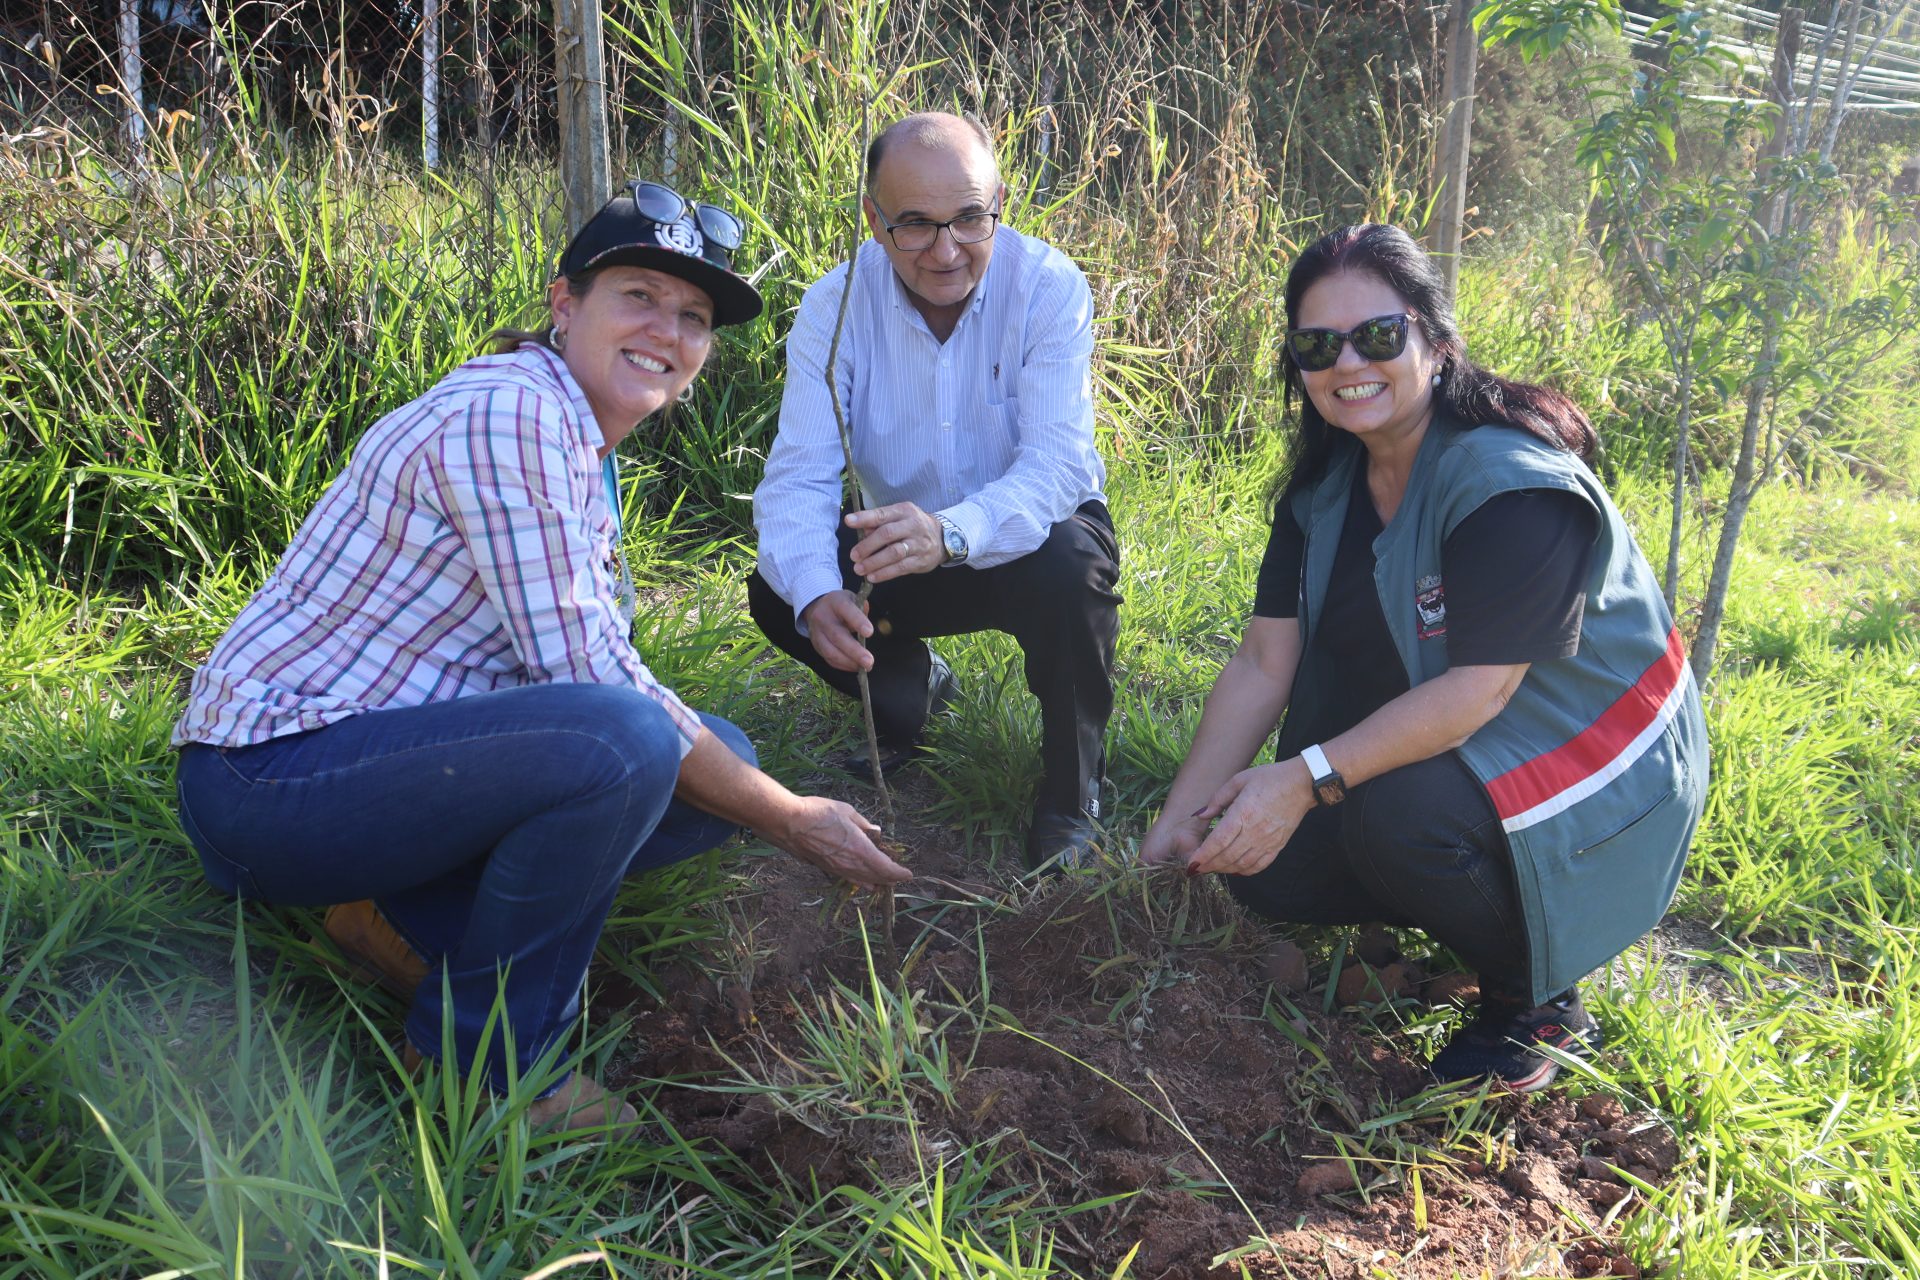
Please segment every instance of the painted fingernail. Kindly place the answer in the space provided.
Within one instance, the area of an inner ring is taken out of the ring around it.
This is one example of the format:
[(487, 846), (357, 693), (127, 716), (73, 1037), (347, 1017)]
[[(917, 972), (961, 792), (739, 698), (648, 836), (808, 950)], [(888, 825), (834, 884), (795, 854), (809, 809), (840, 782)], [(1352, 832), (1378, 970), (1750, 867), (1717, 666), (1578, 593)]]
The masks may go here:
[(1185, 873), (1190, 877), (1198, 876), (1202, 872), (1196, 864), (1190, 863), (1185, 866)]
[(1190, 816), (1196, 818), (1203, 816), (1206, 811), (1206, 807), (1202, 806), (1201, 808), (1195, 810)]

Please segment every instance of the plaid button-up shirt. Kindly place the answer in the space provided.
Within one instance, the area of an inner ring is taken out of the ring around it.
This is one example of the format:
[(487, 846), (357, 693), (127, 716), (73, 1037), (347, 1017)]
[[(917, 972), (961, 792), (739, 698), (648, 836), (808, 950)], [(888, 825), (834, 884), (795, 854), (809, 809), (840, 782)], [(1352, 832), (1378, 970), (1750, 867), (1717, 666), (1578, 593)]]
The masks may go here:
[(460, 366), (421, 397), (382, 418), (359, 440), (350, 463), (310, 513), (275, 569), (195, 674), (173, 742), (241, 746), (318, 728), (366, 711), (413, 706), (509, 687), (550, 682), (625, 684), (661, 703), (681, 732), (683, 757), (700, 730), (699, 719), (652, 675), (630, 642), (631, 612), (620, 603), (613, 555), (618, 532), (597, 452), (604, 440), (582, 391), (557, 355), (529, 344), (511, 353), (481, 357)]

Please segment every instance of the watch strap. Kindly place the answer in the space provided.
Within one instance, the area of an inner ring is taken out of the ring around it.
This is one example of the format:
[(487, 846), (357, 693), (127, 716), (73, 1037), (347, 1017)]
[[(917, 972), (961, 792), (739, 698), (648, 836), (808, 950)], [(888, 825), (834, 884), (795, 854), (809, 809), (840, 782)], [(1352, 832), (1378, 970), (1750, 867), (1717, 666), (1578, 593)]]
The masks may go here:
[(1343, 801), (1346, 795), (1344, 779), (1331, 765), (1320, 744), (1312, 744), (1301, 750), (1300, 757), (1310, 770), (1317, 803), (1328, 808)]
[(956, 523), (944, 514), (935, 513), (934, 517), (942, 529), (944, 550), (946, 554), (945, 563), (952, 564), (964, 562), (968, 558), (969, 550), (965, 536)]

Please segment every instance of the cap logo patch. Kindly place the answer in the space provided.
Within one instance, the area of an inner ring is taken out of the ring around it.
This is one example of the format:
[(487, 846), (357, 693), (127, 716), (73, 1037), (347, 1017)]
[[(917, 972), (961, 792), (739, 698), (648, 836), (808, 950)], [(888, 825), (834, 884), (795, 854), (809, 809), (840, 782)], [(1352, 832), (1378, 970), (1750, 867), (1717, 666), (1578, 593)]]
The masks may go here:
[(683, 221), (670, 224), (657, 224), (653, 235), (662, 246), (687, 256), (700, 256), (701, 244), (699, 238), (693, 229)]

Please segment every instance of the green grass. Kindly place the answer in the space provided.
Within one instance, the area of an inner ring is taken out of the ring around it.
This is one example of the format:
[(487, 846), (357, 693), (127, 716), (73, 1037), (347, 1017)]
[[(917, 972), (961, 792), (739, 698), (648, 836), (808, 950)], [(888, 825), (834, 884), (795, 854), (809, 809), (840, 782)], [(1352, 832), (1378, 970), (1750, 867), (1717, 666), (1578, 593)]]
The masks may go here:
[[(660, 1121), (636, 1144), (528, 1132), (520, 1117), (537, 1080), (494, 1100), (453, 1074), (404, 1079), (388, 1045), (398, 1006), (333, 978), (307, 913), (237, 908), (205, 888), (172, 811), (169, 730), (187, 679), (367, 424), (429, 383), (538, 293), (558, 225), (546, 163), (522, 156), (425, 183), (378, 149), (313, 147), (271, 133), (230, 139), (212, 166), (183, 127), (152, 192), (119, 194), (99, 150), (32, 162), (0, 150), (0, 581), (0, 1277), (443, 1275), (1045, 1276), (1079, 1206), (996, 1190), (993, 1149), (930, 1150), (917, 1137), (1000, 1014), (987, 991), (931, 992), (878, 975), (818, 987), (799, 1010), (806, 1051), (789, 1062), (738, 1060), (729, 1085), (827, 1126), (858, 1110), (904, 1132), (906, 1173), (822, 1187), (796, 1169), (774, 1186)], [(722, 343), (694, 402), (632, 443), (629, 559), (648, 599), (637, 632), (656, 669), (694, 703), (739, 720), (780, 777), (808, 775), (848, 729), (842, 709), (767, 653), (743, 612), (746, 506), (778, 403), (781, 333), (801, 287), (840, 255), (862, 91), (886, 114), (905, 102), (997, 102), (1019, 226), (1044, 230), (1086, 265), (1102, 313), (1098, 424), (1124, 544), (1123, 627), (1111, 765), (1122, 837), (1144, 830), (1243, 624), (1266, 532), (1265, 488), (1280, 459), (1272, 362), (1286, 252), (1316, 229), (1295, 211), (1334, 202), (1269, 180), (1308, 140), (1253, 132), (1252, 35), (1223, 0), (1165, 48), (1125, 24), (1064, 75), (1050, 188), (1042, 195), (1029, 70), (1006, 48), (971, 63), (913, 30), (918, 9), (860, 6), (823, 59), (810, 13), (744, 0), (704, 79), (662, 5), (628, 3), (609, 12), (630, 67), (699, 147), (702, 191), (751, 210), (770, 314)], [(1811, 441), (1749, 517), (1708, 713), (1714, 767), (1709, 809), (1674, 911), (1685, 948), (1652, 965), (1638, 950), (1595, 979), (1594, 1004), (1616, 1046), (1584, 1084), (1654, 1106), (1682, 1138), (1683, 1164), (1623, 1219), (1636, 1258), (1680, 1276), (1897, 1277), (1920, 1269), (1920, 516), (1914, 337), (1859, 384), (1845, 429)], [(1463, 326), (1488, 365), (1564, 387), (1597, 414), (1609, 481), (1656, 565), (1665, 554), (1665, 439), (1673, 414), (1657, 347), (1576, 235), (1556, 241), (1477, 240), (1461, 286)], [(923, 814), (1012, 861), (1031, 794), (1037, 721), (1010, 641), (972, 636), (951, 645), (966, 694), (936, 736), (938, 793)], [(713, 857), (623, 892), (599, 964), (653, 993), (676, 955), (723, 975), (747, 971), (757, 945), (752, 903), (728, 902), (735, 864)], [(1457, 1100), (1404, 1116), (1362, 1107), (1326, 1131), (1364, 1183), (1407, 1190), (1437, 1152), (1498, 1153), (1499, 1121)], [(1122, 947), (1126, 927), (1173, 947), (1228, 927), (1203, 903), (1118, 875), (1095, 896), (1114, 936), (1102, 982), (1117, 1019), (1139, 1016), (1168, 975), (1162, 954)], [(1709, 470), (1684, 530), (1683, 623), (1702, 594), (1725, 477)], [(1358, 205), (1404, 209), (1420, 126), (1386, 120), (1383, 173), (1356, 186)], [(1444, 1033), (1447, 1014), (1386, 1012), (1376, 1033), (1420, 1044)], [(1870, 270), (1873, 245), (1838, 236), (1833, 288)], [(1728, 406), (1701, 404), (1702, 457), (1725, 460)], [(594, 1064), (617, 1052), (617, 1018), (570, 1047)], [(1308, 1070), (1295, 1101), (1330, 1101)]]
[[(606, 1256), (581, 1273), (645, 1274), (654, 1258), (707, 1259), (699, 1274), (766, 1275), (833, 1266), (879, 1274), (1043, 1274), (1048, 1205), (1006, 1202), (987, 1193), (990, 1151), (959, 1152), (894, 1185), (788, 1188), (756, 1197), (728, 1156), (675, 1139), (612, 1145), (528, 1134), (516, 1111), (438, 1073), (408, 1088), (382, 1045), (398, 1008), (332, 981), (299, 913), (240, 912), (202, 887), (171, 813), (167, 734), (188, 662), (242, 601), (238, 575), (129, 596), (19, 587), (0, 605), (0, 857), (5, 1021), (0, 1026), (0, 1220), (2, 1275), (374, 1273), (383, 1250), (397, 1270), (514, 1277), (595, 1247)], [(1708, 699), (1715, 772), (1710, 808), (1677, 909), (1712, 941), (1659, 971), (1618, 964), (1594, 1000), (1617, 1045), (1593, 1084), (1657, 1106), (1681, 1134), (1687, 1156), (1676, 1178), (1626, 1219), (1636, 1255), (1689, 1276), (1901, 1274), (1916, 1264), (1920, 959), (1914, 788), (1920, 781), (1920, 634), (1910, 605), (1920, 587), (1920, 517), (1912, 500), (1837, 480), (1812, 490), (1776, 489), (1765, 498), (1735, 592), (1734, 648)], [(1114, 739), (1122, 828), (1140, 829), (1191, 728), (1199, 700), (1239, 626), (1264, 534), (1258, 464), (1247, 456), (1194, 460), (1175, 453), (1116, 468), (1115, 504), (1129, 513), (1122, 701)], [(793, 1064), (741, 1064), (736, 1083), (810, 1115), (873, 1107), (902, 1125), (933, 1108), (988, 1015), (985, 1001), (936, 1013), (878, 980), (822, 990), (804, 1016), (808, 1054)], [(641, 624), (660, 666), (698, 701), (742, 717), (779, 771), (801, 770), (817, 750), (762, 698), (761, 644), (740, 610), (744, 551), (648, 527), (636, 561), (674, 589)], [(940, 739), (949, 813), (1008, 838), (1019, 831), (1033, 728), (1005, 642), (983, 637), (962, 650), (970, 696)], [(673, 880), (628, 891), (610, 930), (606, 962), (648, 980), (660, 956), (691, 947), (718, 963), (750, 921), (699, 905), (727, 889), (725, 869), (711, 859)], [(1423, 1159), (1363, 1113), (1339, 1138), (1373, 1171)], [(1111, 907), (1166, 933), (1185, 929), (1117, 880)], [(817, 698), (803, 682), (783, 678), (783, 707)], [(1657, 506), (1630, 484), (1621, 495), (1636, 517)], [(1150, 966), (1117, 971), (1124, 988), (1152, 981)]]

